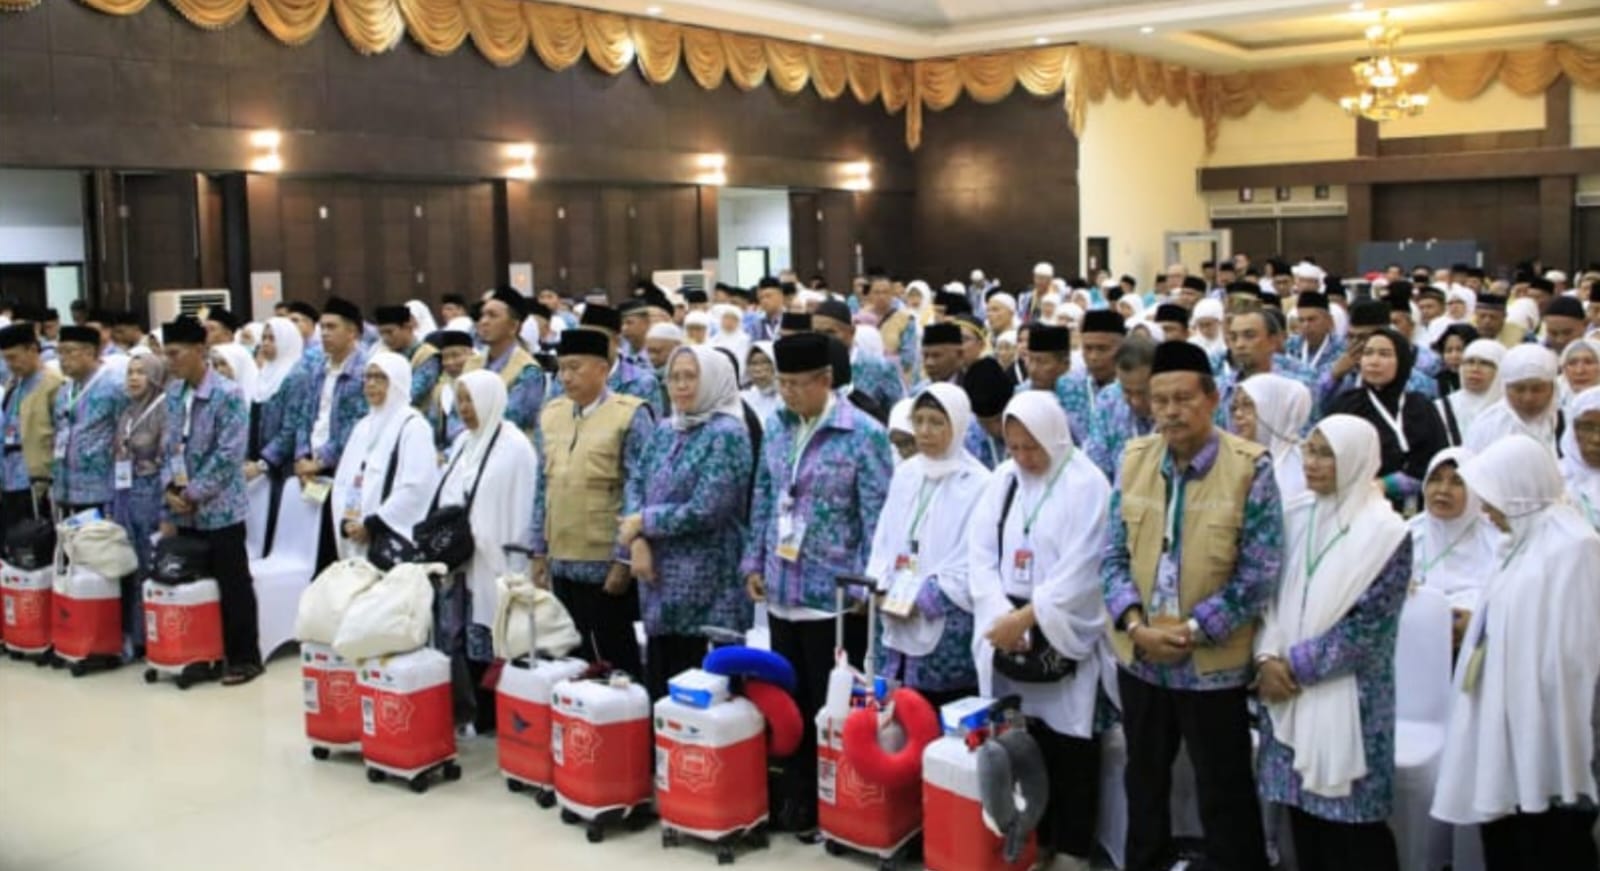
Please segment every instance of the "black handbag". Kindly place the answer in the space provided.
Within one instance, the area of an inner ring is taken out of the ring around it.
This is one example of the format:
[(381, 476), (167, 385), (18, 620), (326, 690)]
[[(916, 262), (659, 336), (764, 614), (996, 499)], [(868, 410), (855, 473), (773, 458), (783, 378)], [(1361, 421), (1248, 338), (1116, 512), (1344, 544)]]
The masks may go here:
[(157, 545), (153, 563), (153, 579), (161, 584), (174, 585), (193, 582), (207, 577), (211, 553), (209, 542), (204, 537), (176, 535), (161, 540)]
[(4, 551), (7, 562), (22, 570), (33, 571), (53, 564), (57, 540), (56, 528), (51, 518), (40, 515), (38, 496), (31, 489), (33, 517), (15, 521), (8, 526), (4, 538)]
[[(1068, 658), (1052, 647), (1038, 626), (1028, 631), (1029, 648), (1021, 652), (994, 650), (992, 661), (994, 670), (1011, 680), (1023, 683), (1055, 683), (1075, 673), (1077, 662)], [(1018, 486), (1018, 480), (1012, 476), (1000, 517), (997, 549), (1004, 560), (1004, 530)], [(1030, 604), (1027, 600), (1007, 595), (1014, 608), (1021, 608)]]
[[(380, 524), (376, 530), (370, 532), (366, 560), (379, 570), (387, 572), (400, 563), (416, 562), (416, 547), (386, 525)], [(403, 427), (393, 450), (383, 484), (380, 499), (380, 505), (389, 498), (393, 485), (404, 435)]]
[(460, 456), (460, 452), (452, 460), (439, 484), (426, 516), (413, 530), (415, 561), (423, 563), (441, 563), (453, 572), (471, 560), (475, 550), (475, 543), (470, 523), (470, 514), (484, 469), (501, 432), (497, 430), (484, 454), (471, 490), (466, 493), (463, 505), (438, 507), (443, 488)]

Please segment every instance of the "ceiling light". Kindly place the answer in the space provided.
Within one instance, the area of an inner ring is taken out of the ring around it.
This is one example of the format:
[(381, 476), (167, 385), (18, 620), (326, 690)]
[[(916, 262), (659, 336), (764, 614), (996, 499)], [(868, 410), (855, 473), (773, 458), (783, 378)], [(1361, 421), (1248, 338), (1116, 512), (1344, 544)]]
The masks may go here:
[(1359, 12), (1365, 10), (1365, 4), (1359, 0), (1356, 2), (1352, 2), (1349, 7), (1352, 12)]
[(1035, 38), (1033, 43), (1036, 45), (1046, 45), (1049, 41), (1047, 37), (1040, 36)]
[(251, 162), (251, 169), (256, 172), (265, 173), (277, 173), (283, 170), (283, 162), (281, 156), (274, 152), (270, 154), (254, 158)]
[(657, 5), (647, 6), (646, 11), (647, 15), (656, 16), (661, 15), (663, 11), (661, 7)]
[(1420, 67), (1414, 62), (1397, 60), (1393, 54), (1402, 31), (1389, 23), (1387, 12), (1380, 14), (1379, 22), (1366, 30), (1366, 37), (1372, 48), (1372, 55), (1357, 59), (1351, 68), (1361, 90), (1354, 96), (1342, 98), (1339, 105), (1349, 114), (1380, 122), (1420, 114), (1429, 103), (1427, 94), (1414, 94), (1405, 88), (1405, 83)]
[(1546, 5), (1550, 7), (1555, 7), (1560, 5), (1561, 0), (1546, 0)]
[(505, 146), (505, 154), (515, 162), (507, 170), (507, 177), (515, 179), (532, 180), (537, 178), (537, 171), (533, 161), (537, 151), (536, 145), (529, 143), (513, 143)]
[(819, 33), (811, 33), (810, 36), (810, 40), (814, 42), (820, 42), (824, 40), (823, 34)]
[(274, 129), (264, 129), (251, 132), (248, 137), (248, 142), (257, 151), (248, 164), (253, 171), (264, 173), (275, 173), (283, 171), (284, 163), (279, 151), (282, 140), (281, 132)]
[(281, 133), (276, 130), (257, 130), (250, 134), (249, 140), (251, 145), (258, 148), (277, 148), (281, 143)]
[(1154, 33), (1155, 29), (1153, 26), (1147, 26), (1140, 27), (1140, 33), (1148, 35)]

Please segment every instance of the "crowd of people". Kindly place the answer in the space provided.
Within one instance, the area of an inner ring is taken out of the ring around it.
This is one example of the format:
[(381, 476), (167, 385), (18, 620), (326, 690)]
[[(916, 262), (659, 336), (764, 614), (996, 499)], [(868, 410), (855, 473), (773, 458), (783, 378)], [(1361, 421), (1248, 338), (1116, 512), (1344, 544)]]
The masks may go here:
[[(500, 288), (476, 298), (380, 306), (371, 316), (344, 299), (287, 303), (262, 324), (217, 308), (146, 333), (132, 315), (83, 313), (66, 327), (50, 312), (4, 311), (3, 520), (98, 510), (125, 526), (147, 571), (158, 539), (203, 537), (221, 590), (230, 685), (261, 674), (244, 525), (247, 485), (264, 477), (277, 500), (291, 481), (324, 512), (316, 564), (390, 553), (441, 507), (469, 512), (476, 552), (440, 596), (436, 638), (461, 665), (457, 717), (463, 731), (493, 729), (493, 697), (476, 687), (492, 662), (497, 577), (507, 571), (506, 544), (531, 549), (533, 582), (555, 591), (584, 639), (580, 654), (634, 674), (660, 697), (671, 675), (700, 664), (708, 628), (747, 631), (764, 605), (772, 649), (794, 664), (801, 710), (821, 708), (835, 657), (835, 577), (863, 572), (880, 583), (882, 627), (869, 627), (860, 606), (844, 614), (846, 651), (860, 664), (869, 632), (882, 632), (878, 672), (940, 703), (970, 695), (1018, 696), (1052, 778), (1040, 854), (1086, 867), (1094, 842), (1102, 736), (1119, 727), (1126, 738), (1127, 868), (1166, 869), (1175, 856), (1168, 802), (1180, 745), (1194, 765), (1207, 862), (1239, 871), (1268, 867), (1261, 804), (1285, 805), (1301, 869), (1394, 868), (1395, 641), (1402, 611), (1415, 585), (1438, 588), (1455, 609), (1456, 689), (1432, 815), (1451, 824), (1480, 824), (1489, 869), (1596, 868), (1592, 717), (1600, 660), (1600, 277), (1523, 269), (1500, 281), (1468, 267), (1388, 271), (1348, 283), (1307, 262), (1251, 264), (1243, 255), (1190, 272), (1175, 264), (1144, 291), (1132, 277), (1060, 280), (1045, 262), (1017, 294), (977, 273), (940, 289), (873, 273), (844, 293), (778, 275), (754, 287), (666, 292), (644, 281), (621, 304)], [(774, 821), (803, 835), (816, 826), (816, 736), (808, 721), (805, 742), (775, 789)], [(142, 626), (129, 583), (128, 656), (138, 656)]]

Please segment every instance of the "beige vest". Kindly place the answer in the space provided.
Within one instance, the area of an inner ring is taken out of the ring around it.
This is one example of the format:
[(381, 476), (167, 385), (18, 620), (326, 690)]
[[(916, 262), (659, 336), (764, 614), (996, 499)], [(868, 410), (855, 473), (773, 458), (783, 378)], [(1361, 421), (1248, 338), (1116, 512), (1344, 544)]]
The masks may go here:
[[(1262, 447), (1221, 431), (1217, 461), (1203, 478), (1186, 484), (1181, 535), (1182, 555), (1179, 571), (1180, 616), (1188, 620), (1193, 605), (1209, 597), (1226, 585), (1235, 570), (1244, 511), (1258, 458), (1265, 452)], [(1162, 552), (1166, 526), (1167, 494), (1161, 467), (1166, 451), (1165, 439), (1152, 435), (1128, 442), (1121, 466), (1122, 495), (1121, 520), (1125, 523), (1132, 576), (1144, 602), (1149, 603)], [(1192, 657), (1197, 672), (1204, 674), (1244, 667), (1250, 662), (1256, 625), (1252, 623), (1220, 642), (1196, 647)], [(1115, 652), (1124, 663), (1133, 660), (1133, 645), (1126, 633), (1113, 629), (1112, 639)]]
[(30, 478), (49, 480), (52, 475), (52, 460), (54, 452), (54, 428), (53, 411), (57, 392), (65, 379), (48, 367), (42, 366), (38, 383), (33, 391), (20, 402), (18, 409), (20, 421), (20, 435), (25, 464)]
[[(454, 377), (446, 373), (441, 368), (441, 375), (436, 381), (424, 404), (424, 409), (433, 412), (442, 419), (441, 396), (444, 391), (454, 389), (456, 381)], [(463, 367), (463, 374), (481, 369), (483, 365), (481, 356), (475, 353), (469, 356)]]
[(880, 328), (886, 356), (894, 361), (899, 353), (904, 333), (911, 322), (911, 317), (907, 309), (902, 308), (891, 313), (884, 321)]
[(582, 561), (610, 561), (613, 556), (624, 487), (623, 447), (629, 426), (643, 399), (613, 392), (596, 410), (580, 419), (574, 416), (574, 402), (565, 395), (547, 403), (539, 416), (543, 439), (543, 467), (546, 490), (545, 534), (551, 559)]
[(529, 353), (519, 345), (513, 349), (507, 363), (500, 373), (504, 386), (510, 391), (523, 370), (531, 366), (537, 366), (537, 363)]

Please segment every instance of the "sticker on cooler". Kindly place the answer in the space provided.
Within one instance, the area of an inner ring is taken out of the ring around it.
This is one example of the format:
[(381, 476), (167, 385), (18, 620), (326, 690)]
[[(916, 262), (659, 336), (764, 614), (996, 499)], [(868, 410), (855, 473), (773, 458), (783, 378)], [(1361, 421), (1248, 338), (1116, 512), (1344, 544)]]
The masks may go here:
[(376, 719), (374, 715), (374, 699), (369, 696), (364, 696), (361, 700), (362, 724), (363, 734), (370, 736), (376, 736)]
[(319, 681), (314, 678), (303, 678), (303, 697), (306, 714), (320, 714), (319, 689)]
[(565, 730), (562, 722), (557, 721), (552, 724), (551, 752), (553, 760), (556, 765), (565, 765)]

